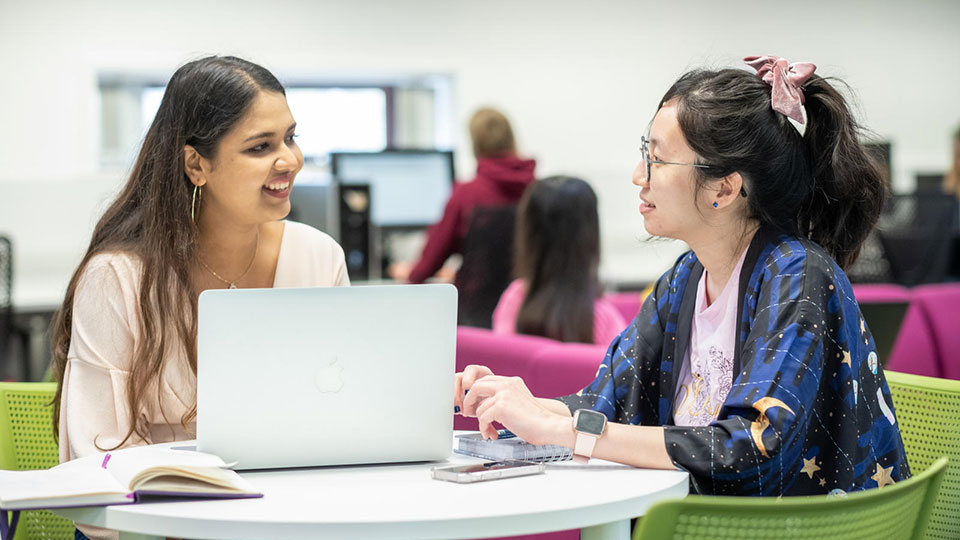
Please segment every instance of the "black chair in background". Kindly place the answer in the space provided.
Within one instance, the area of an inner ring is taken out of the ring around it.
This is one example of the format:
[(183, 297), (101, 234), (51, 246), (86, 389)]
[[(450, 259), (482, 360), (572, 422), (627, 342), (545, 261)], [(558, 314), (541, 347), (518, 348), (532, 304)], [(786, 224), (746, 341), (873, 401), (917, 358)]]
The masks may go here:
[(4, 236), (0, 236), (0, 366), (5, 366), (12, 357), (10, 350), (13, 343), (19, 340), (22, 371), (21, 375), (23, 381), (31, 381), (30, 331), (17, 325), (14, 315), (12, 302), (13, 286), (13, 256), (11, 240)]
[(942, 173), (930, 173), (926, 174), (915, 174), (916, 187), (915, 191), (918, 193), (929, 194), (942, 194), (945, 175)]
[(492, 315), (501, 295), (512, 280), (512, 275), (516, 206), (497, 206), (493, 207), (478, 207), (474, 210), (462, 250), (462, 264), (455, 278), (455, 284), (458, 290), (458, 325), (492, 328)]
[(877, 234), (883, 248), (894, 281), (906, 286), (945, 281), (950, 268), (954, 239), (958, 229), (958, 201), (953, 196), (931, 193), (916, 193), (892, 196), (878, 223)]
[(857, 260), (845, 272), (852, 283), (889, 283), (894, 281), (890, 268), (890, 264), (887, 258), (877, 230), (875, 229), (869, 233), (862, 246)]

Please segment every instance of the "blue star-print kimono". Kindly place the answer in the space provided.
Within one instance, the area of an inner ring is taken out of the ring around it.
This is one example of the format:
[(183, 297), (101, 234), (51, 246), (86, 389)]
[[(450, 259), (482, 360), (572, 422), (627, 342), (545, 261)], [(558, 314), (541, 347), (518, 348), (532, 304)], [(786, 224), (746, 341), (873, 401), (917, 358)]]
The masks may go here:
[(810, 241), (760, 229), (747, 251), (739, 282), (738, 329), (732, 387), (714, 422), (705, 427), (674, 426), (673, 411), (682, 359), (689, 342), (697, 285), (704, 269), (692, 251), (680, 257), (674, 267), (661, 277), (634, 321), (611, 344), (594, 381), (579, 393), (559, 398), (572, 410), (590, 408), (604, 413), (611, 422), (664, 426), (667, 451), (676, 466), (691, 473), (691, 491), (702, 494), (781, 496), (848, 492), (892, 484), (910, 476), (889, 390), (875, 352), (874, 341), (863, 320), (846, 275), (821, 247)]

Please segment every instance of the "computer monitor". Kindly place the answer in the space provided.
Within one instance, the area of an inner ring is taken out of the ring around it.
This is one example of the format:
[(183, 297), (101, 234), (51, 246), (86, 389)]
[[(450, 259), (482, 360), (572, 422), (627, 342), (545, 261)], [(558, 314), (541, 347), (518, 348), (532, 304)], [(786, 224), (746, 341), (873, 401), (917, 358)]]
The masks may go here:
[(931, 194), (939, 194), (944, 192), (943, 186), (945, 174), (941, 173), (917, 173), (915, 177), (916, 179), (916, 187), (915, 191), (918, 193)]
[(331, 171), (337, 182), (369, 184), (371, 195), (371, 222), (378, 227), (422, 227), (438, 222), (452, 190), (454, 178), (454, 164), (452, 151), (427, 150), (389, 150), (380, 152), (331, 152)]

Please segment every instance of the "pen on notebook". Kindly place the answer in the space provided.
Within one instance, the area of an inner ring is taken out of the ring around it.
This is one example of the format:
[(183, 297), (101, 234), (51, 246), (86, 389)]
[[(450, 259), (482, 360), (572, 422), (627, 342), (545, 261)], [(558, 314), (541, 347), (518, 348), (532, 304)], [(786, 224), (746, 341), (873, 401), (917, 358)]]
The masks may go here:
[(101, 464), (101, 467), (105, 469), (107, 468), (107, 465), (111, 457), (111, 453), (106, 453), (103, 460)]

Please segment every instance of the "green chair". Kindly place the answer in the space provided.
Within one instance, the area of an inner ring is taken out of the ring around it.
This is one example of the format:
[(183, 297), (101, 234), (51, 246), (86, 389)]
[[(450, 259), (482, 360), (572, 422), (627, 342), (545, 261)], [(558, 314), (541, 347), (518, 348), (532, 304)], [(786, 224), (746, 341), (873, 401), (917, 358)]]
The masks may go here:
[(852, 493), (844, 496), (762, 497), (696, 496), (654, 504), (634, 531), (633, 540), (824, 540), (828, 539), (859, 540), (917, 540), (922, 538), (948, 459), (942, 458), (916, 477), (889, 486)]
[[(46, 469), (58, 464), (58, 447), (53, 434), (51, 403), (56, 393), (56, 383), (20, 383), (0, 382), (0, 469), (21, 470)], [(48, 511), (29, 511), (21, 513), (14, 540), (73, 540), (74, 525), (71, 521), (57, 516)]]
[(960, 381), (921, 376), (890, 371), (884, 371), (892, 395), (896, 415), (909, 463), (914, 474), (924, 470), (942, 456), (949, 457), (950, 463), (944, 476), (939, 495), (931, 513), (926, 539), (960, 539)]

